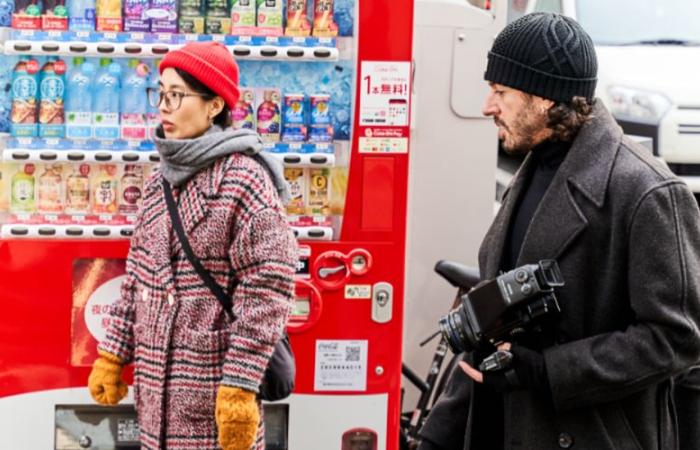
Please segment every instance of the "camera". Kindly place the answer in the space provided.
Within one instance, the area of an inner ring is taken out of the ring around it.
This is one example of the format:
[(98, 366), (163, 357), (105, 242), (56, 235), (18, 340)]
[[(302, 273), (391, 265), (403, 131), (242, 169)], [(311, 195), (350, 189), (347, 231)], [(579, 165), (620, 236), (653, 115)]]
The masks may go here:
[(553, 260), (542, 260), (537, 264), (530, 264), (521, 266), (481, 285), (469, 292), (459, 295), (459, 306), (440, 319), (440, 331), (454, 353), (460, 353), (477, 349), (486, 345), (507, 341), (518, 333), (528, 330), (558, 315), (560, 309), (553, 288), (563, 286), (564, 282), (558, 264)]

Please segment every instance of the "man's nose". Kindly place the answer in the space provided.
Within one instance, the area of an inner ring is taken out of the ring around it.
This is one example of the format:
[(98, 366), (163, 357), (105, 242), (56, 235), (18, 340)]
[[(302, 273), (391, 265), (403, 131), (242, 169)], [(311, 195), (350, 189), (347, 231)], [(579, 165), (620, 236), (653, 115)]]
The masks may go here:
[(485, 99), (482, 108), (482, 114), (488, 117), (497, 115), (498, 111), (497, 105), (494, 100), (494, 94), (490, 92)]

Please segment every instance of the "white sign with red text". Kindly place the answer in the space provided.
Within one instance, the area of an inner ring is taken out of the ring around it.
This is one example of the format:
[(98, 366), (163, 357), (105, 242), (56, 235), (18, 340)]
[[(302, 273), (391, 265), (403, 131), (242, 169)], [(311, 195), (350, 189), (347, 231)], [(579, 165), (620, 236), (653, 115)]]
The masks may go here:
[(409, 126), (409, 110), (411, 62), (389, 62), (363, 61), (361, 66), (360, 109), (360, 126)]

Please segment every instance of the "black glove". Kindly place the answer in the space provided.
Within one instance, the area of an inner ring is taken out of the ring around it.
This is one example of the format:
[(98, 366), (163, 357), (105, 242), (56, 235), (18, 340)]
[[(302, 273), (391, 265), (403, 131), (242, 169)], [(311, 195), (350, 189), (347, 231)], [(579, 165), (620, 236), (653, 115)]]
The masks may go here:
[(513, 344), (510, 350), (513, 356), (510, 367), (499, 371), (487, 371), (483, 372), (483, 382), (493, 387), (496, 391), (500, 392), (519, 389), (548, 390), (549, 388), (544, 357), (541, 353), (516, 344)]

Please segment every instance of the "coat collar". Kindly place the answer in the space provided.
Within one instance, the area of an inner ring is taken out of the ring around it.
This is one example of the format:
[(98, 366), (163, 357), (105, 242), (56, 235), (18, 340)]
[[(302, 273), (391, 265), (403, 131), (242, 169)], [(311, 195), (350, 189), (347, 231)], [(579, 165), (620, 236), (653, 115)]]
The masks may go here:
[[(582, 127), (534, 214), (525, 236), (518, 261), (518, 265), (536, 262), (546, 258), (557, 259), (586, 227), (589, 222), (573, 192), (575, 188), (589, 201), (598, 208), (603, 208), (614, 162), (622, 137), (622, 131), (599, 100), (594, 106), (592, 119)], [(482, 245), (482, 275), (488, 280), (498, 274), (507, 235), (513, 214), (524, 189), (527, 175), (533, 168), (533, 156), (528, 154), (503, 197), (502, 205)]]

